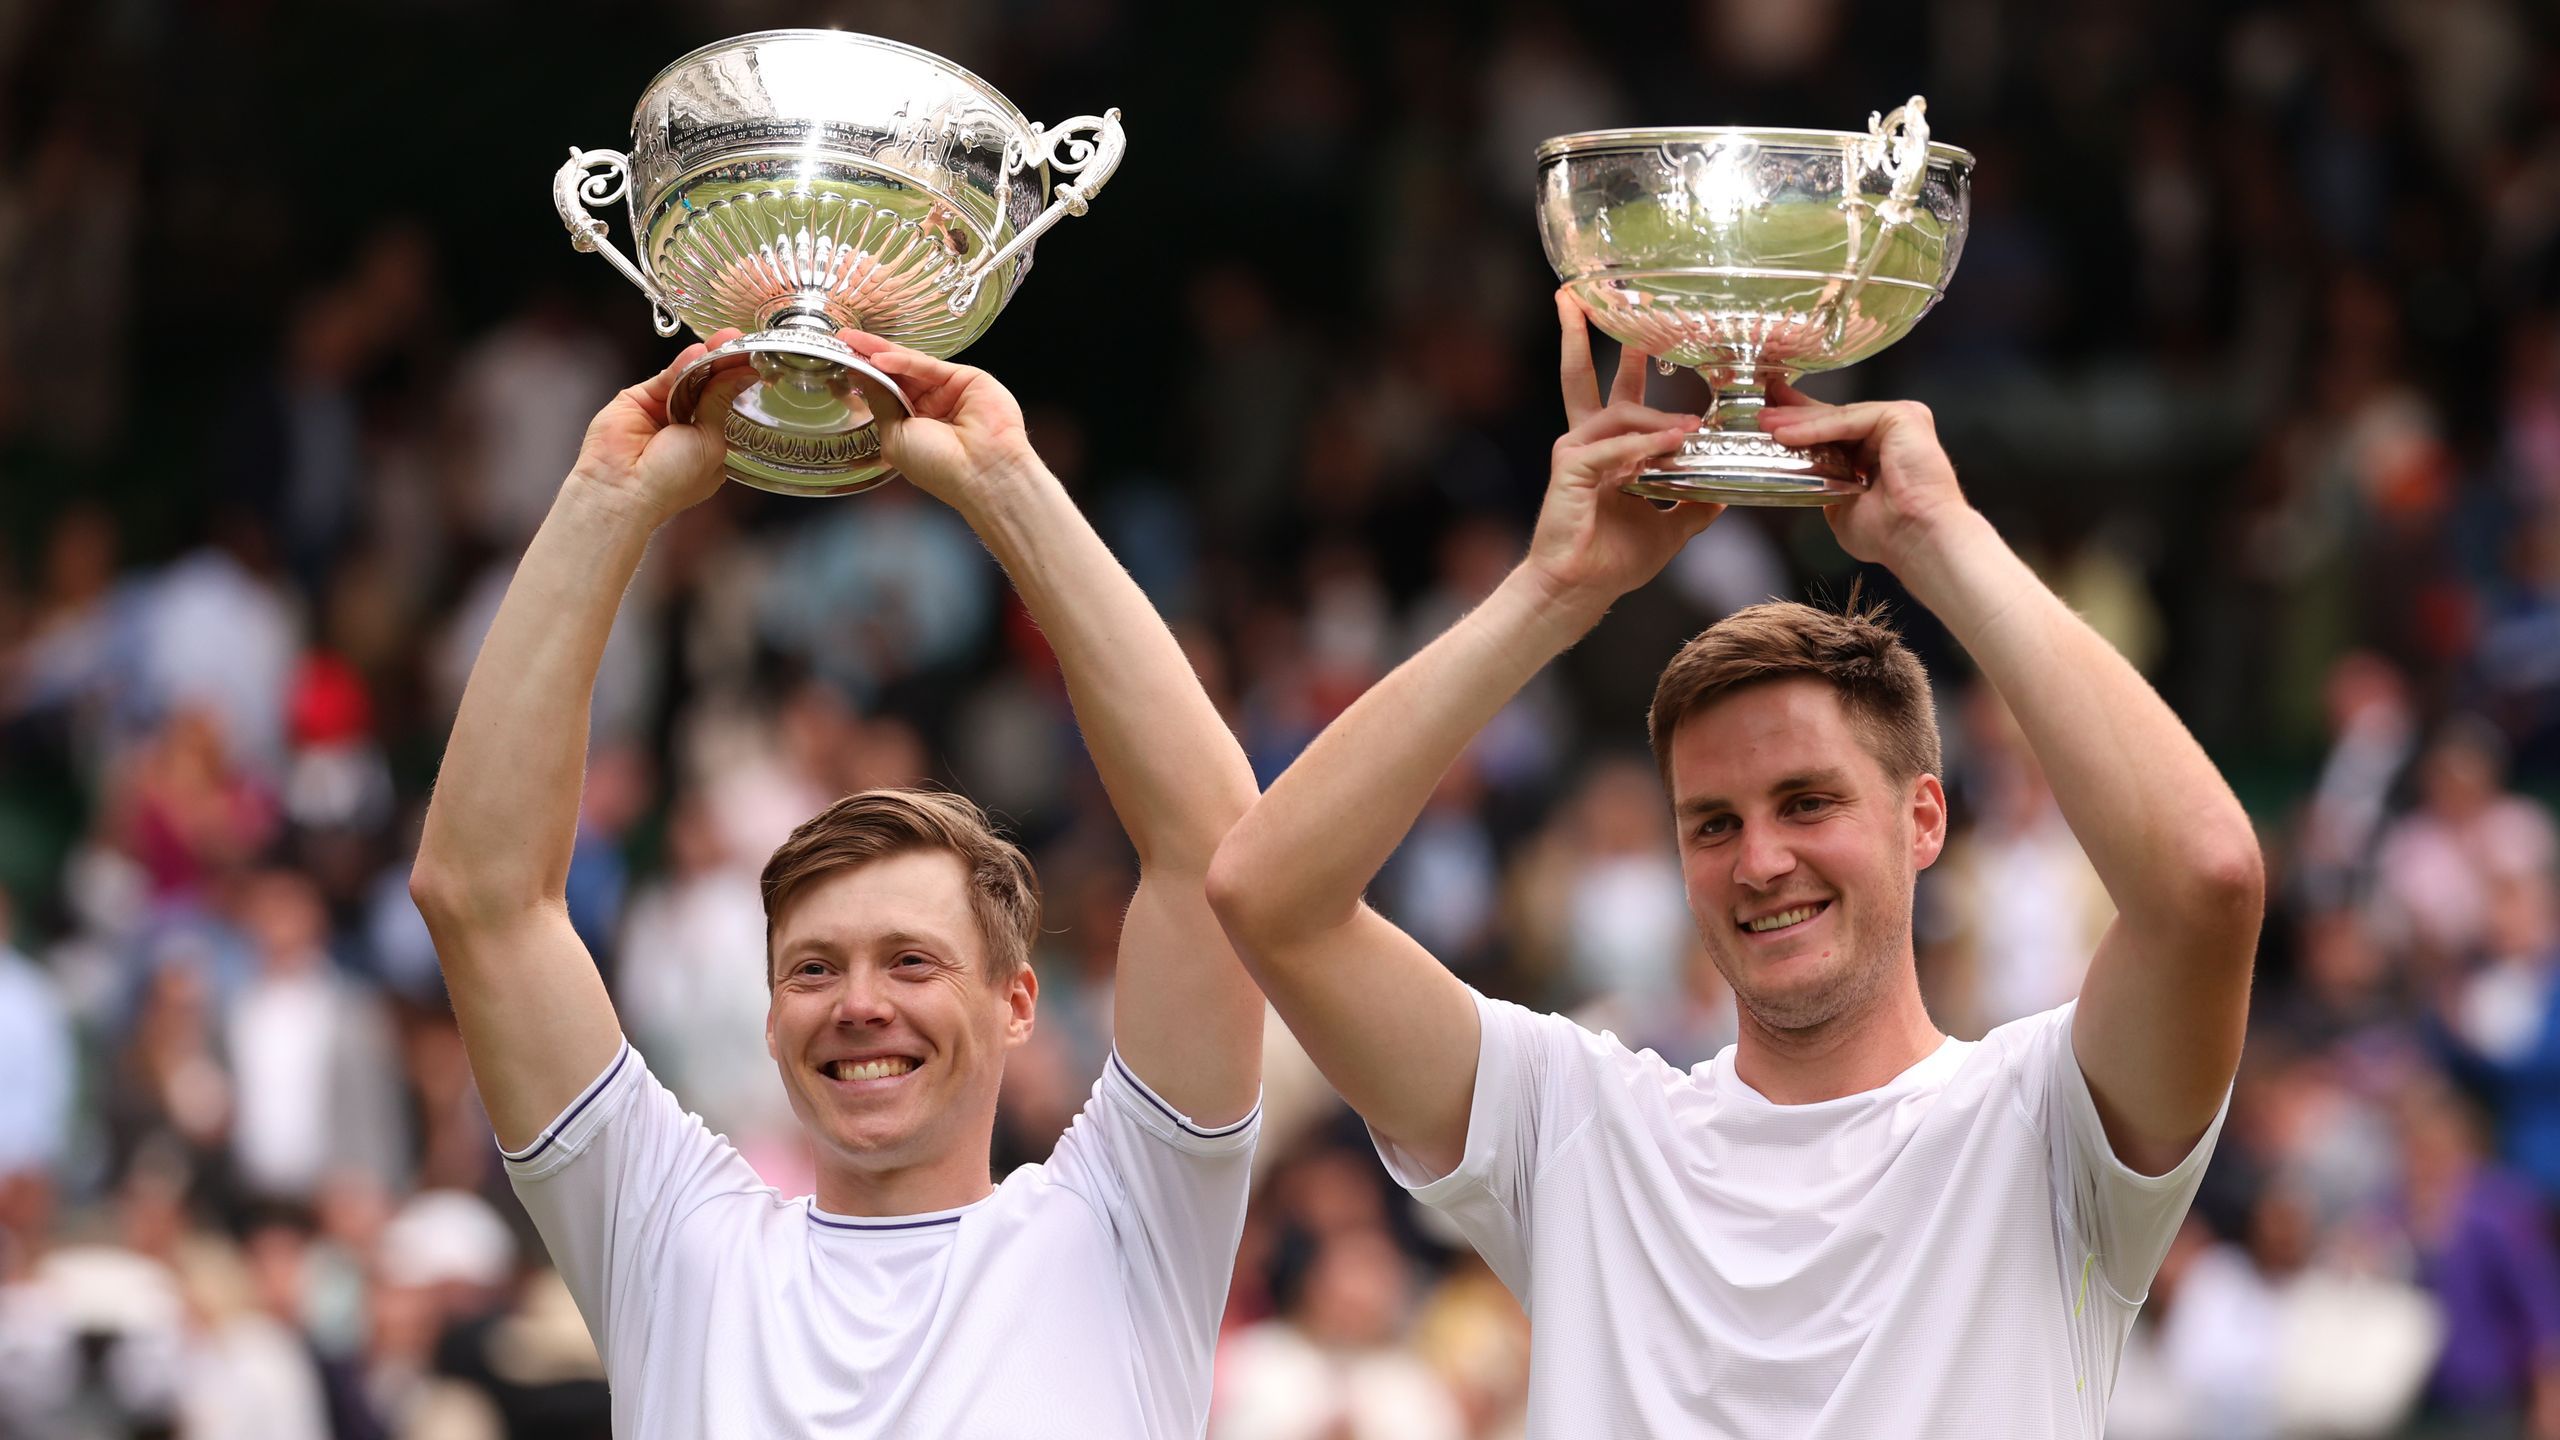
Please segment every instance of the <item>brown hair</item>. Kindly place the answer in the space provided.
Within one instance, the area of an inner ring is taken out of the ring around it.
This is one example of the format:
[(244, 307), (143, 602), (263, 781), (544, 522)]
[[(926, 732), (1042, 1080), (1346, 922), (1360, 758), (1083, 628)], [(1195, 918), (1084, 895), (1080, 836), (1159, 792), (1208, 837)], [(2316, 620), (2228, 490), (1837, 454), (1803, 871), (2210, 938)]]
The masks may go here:
[(801, 824), (770, 857), (760, 877), (769, 948), (779, 915), (803, 889), (827, 875), (907, 852), (940, 850), (957, 856), (967, 869), (972, 908), (996, 979), (1008, 980), (1027, 965), (1040, 914), (1040, 888), (1029, 859), (1020, 848), (998, 832), (983, 810), (965, 797), (940, 790), (876, 789), (849, 795)]
[(1881, 605), (1861, 606), (1853, 591), (1847, 612), (1834, 612), (1799, 603), (1771, 601), (1737, 611), (1688, 641), (1661, 673), (1647, 724), (1657, 764), (1667, 784), (1671, 740), (1681, 720), (1747, 686), (1801, 676), (1827, 681), (1887, 775), (1898, 783), (1941, 771), (1940, 740), (1926, 671), (1885, 619)]

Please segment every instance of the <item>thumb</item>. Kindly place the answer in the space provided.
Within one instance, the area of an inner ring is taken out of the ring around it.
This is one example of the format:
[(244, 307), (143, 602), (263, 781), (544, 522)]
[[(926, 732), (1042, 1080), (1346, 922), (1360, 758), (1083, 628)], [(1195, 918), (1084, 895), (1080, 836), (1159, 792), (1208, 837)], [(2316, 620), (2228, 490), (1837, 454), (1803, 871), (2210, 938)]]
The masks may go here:
[(934, 431), (949, 431), (951, 426), (936, 417), (908, 408), (882, 406), (873, 408), (873, 422), (884, 450), (920, 443)]

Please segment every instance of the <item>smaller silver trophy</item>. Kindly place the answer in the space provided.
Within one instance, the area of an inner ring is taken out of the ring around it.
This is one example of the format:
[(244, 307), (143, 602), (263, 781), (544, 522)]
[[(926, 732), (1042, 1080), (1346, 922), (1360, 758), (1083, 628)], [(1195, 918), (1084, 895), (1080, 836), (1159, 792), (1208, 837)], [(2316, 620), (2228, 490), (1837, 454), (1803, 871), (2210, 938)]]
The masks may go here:
[[(1119, 164), (1125, 145), (1117, 109), (1044, 128), (979, 78), (930, 52), (871, 36), (824, 30), (775, 30), (733, 37), (678, 58), (647, 87), (633, 115), (631, 151), (573, 149), (554, 179), (555, 202), (577, 250), (600, 253), (648, 296), (659, 335), (737, 328), (750, 333), (708, 353), (681, 374), (669, 401), (671, 418), (689, 422), (713, 371), (743, 356), (758, 372), (725, 421), (728, 474), (753, 487), (799, 495), (851, 494), (889, 478), (873, 417), (908, 409), (899, 387), (836, 338), (838, 329), (857, 328), (940, 358), (958, 352), (986, 329), (1030, 270), (1033, 241), (1064, 217), (1082, 214)], [(606, 223), (589, 212), (627, 199), (637, 265), (608, 240)]]
[(1831, 504), (1864, 488), (1850, 456), (1836, 445), (1791, 450), (1761, 433), (1756, 422), (1770, 383), (1863, 360), (1902, 337), (1941, 298), (1958, 262), (1969, 218), (1970, 154), (1929, 140), (1922, 97), (1871, 118), (1866, 133), (1719, 127), (1585, 132), (1548, 140), (1538, 148), (1538, 218), (1545, 251), (1556, 272), (1610, 337), (1658, 358), (1664, 371), (1694, 367), (1714, 391), (1714, 410), (1675, 454), (1626, 485), (1629, 492), (1660, 499), (1767, 505)]

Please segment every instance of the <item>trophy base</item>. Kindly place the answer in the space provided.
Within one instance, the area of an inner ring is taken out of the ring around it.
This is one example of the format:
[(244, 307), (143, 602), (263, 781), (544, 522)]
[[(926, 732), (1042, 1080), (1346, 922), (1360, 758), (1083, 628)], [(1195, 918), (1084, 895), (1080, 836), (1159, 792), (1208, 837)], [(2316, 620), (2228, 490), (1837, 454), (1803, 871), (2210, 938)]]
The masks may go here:
[(705, 388), (717, 373), (748, 363), (761, 377), (739, 393), (724, 424), (727, 475), (738, 482), (774, 493), (811, 497), (853, 494), (880, 484), (897, 473), (882, 454), (876, 414), (904, 415), (909, 408), (895, 383), (830, 334), (810, 328), (792, 327), (749, 334), (705, 353), (680, 373), (667, 403), (671, 421), (691, 422)]
[(1864, 492), (1868, 485), (1847, 448), (1832, 443), (1793, 449), (1757, 432), (1704, 429), (1687, 436), (1678, 452), (1652, 465), (1622, 487), (1628, 493), (1655, 500), (1761, 506), (1818, 506), (1834, 504)]

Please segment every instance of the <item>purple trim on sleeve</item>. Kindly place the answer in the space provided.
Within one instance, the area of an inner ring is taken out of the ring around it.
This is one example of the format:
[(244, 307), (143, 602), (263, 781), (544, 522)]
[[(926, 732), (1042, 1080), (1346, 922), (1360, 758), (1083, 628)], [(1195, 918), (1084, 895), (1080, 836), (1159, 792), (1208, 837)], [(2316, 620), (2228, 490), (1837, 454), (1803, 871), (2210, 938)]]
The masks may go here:
[(1203, 1138), (1218, 1138), (1236, 1133), (1252, 1123), (1261, 1112), (1259, 1102), (1243, 1117), (1227, 1126), (1210, 1129), (1199, 1127), (1164, 1102), (1127, 1066), (1115, 1048), (1110, 1055), (1111, 1064), (1149, 1104), (1190, 1134)]
[(625, 1042), (611, 1066), (576, 1102), (537, 1138), (536, 1143), (520, 1154), (501, 1154), (506, 1163), (528, 1163), (540, 1156), (606, 1089), (628, 1061), (632, 1053), (631, 1047)]

